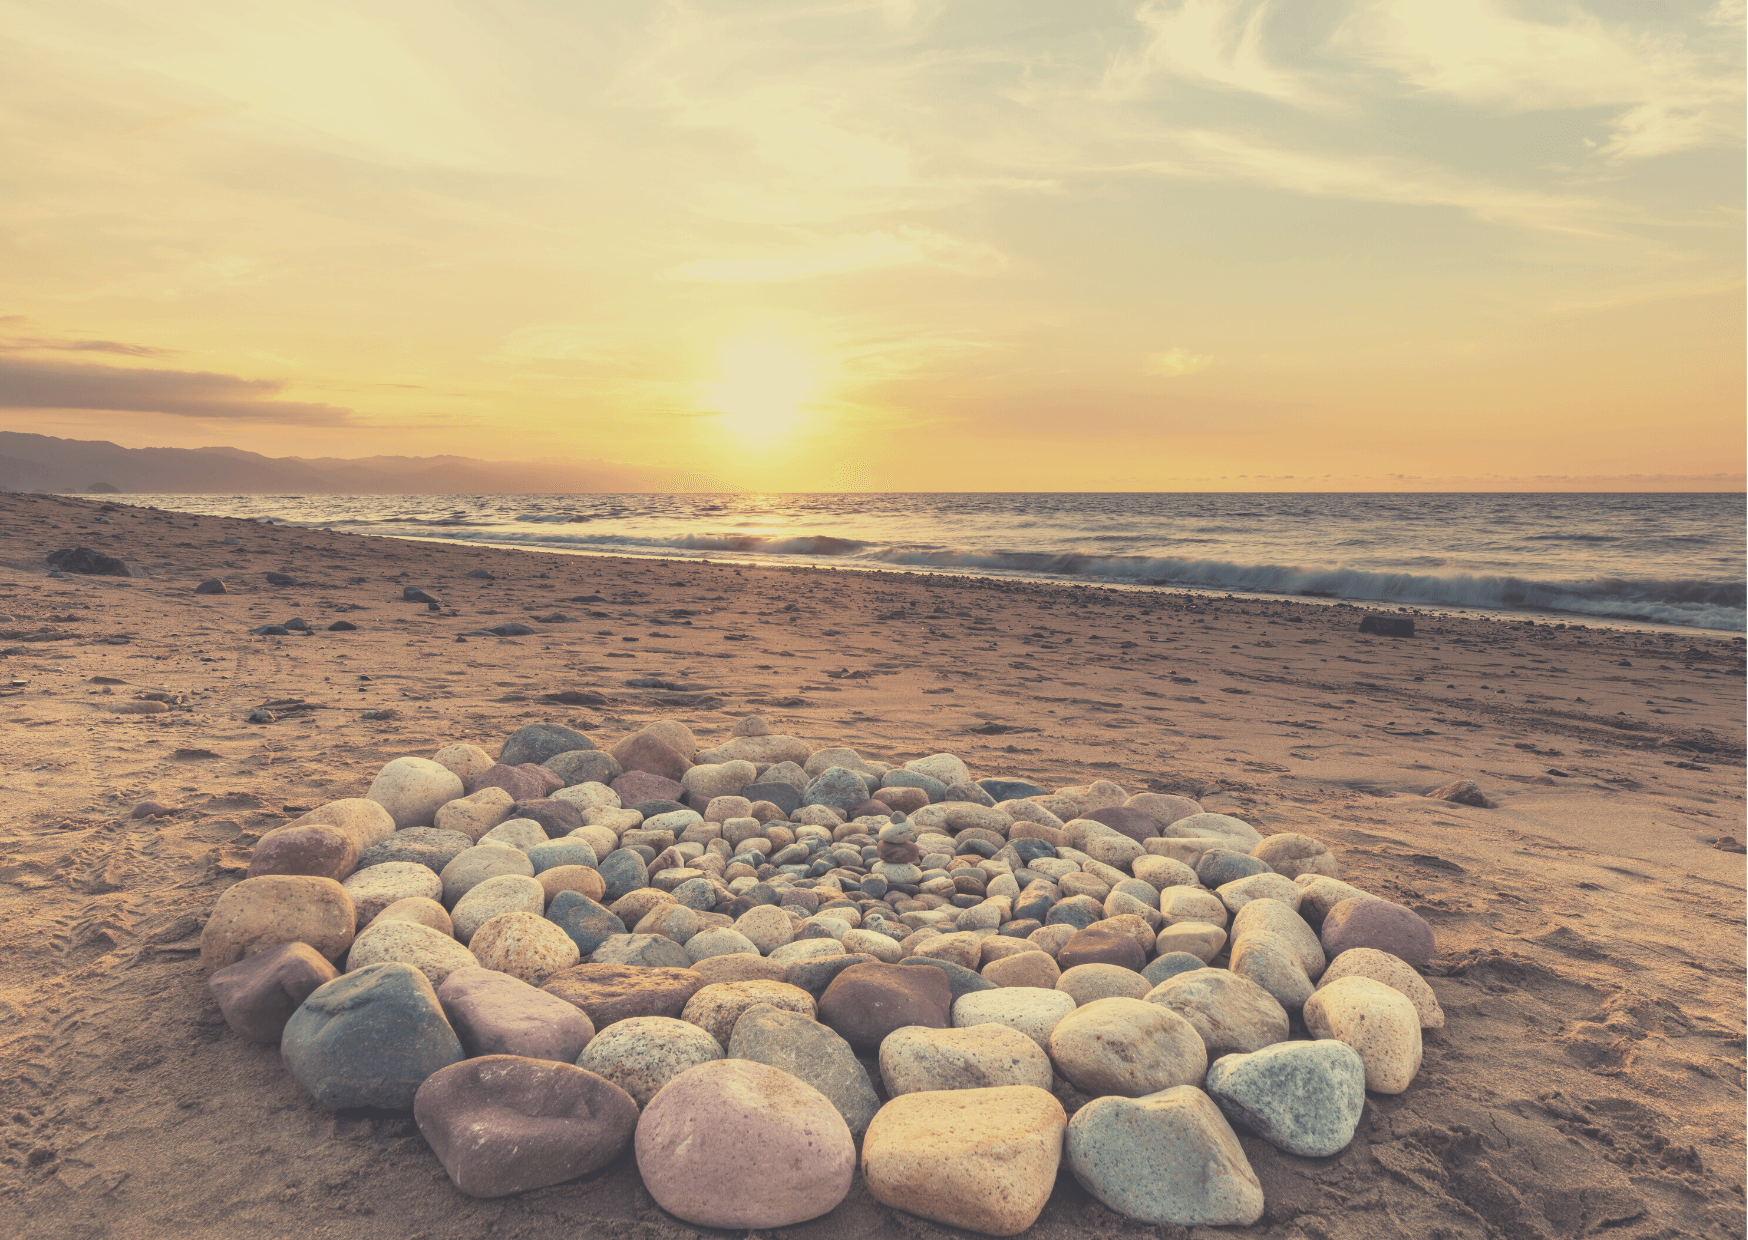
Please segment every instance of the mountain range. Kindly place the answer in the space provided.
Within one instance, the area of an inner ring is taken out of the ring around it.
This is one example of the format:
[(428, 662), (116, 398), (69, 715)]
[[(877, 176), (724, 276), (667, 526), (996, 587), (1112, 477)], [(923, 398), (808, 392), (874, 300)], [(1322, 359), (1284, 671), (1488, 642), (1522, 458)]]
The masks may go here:
[(538, 461), (486, 461), (457, 456), (338, 458), (271, 457), (230, 447), (176, 448), (125, 448), (108, 441), (82, 441), (22, 432), (0, 432), (0, 491), (116, 493), (517, 494), (626, 492), (674, 489), (680, 480), (601, 462)]

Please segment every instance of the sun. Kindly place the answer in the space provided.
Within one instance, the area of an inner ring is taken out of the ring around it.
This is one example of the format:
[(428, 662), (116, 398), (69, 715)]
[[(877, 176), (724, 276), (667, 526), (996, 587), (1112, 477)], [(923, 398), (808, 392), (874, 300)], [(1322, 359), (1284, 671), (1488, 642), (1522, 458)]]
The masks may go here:
[(744, 438), (767, 438), (788, 433), (803, 419), (805, 407), (816, 399), (820, 385), (817, 369), (809, 358), (783, 342), (766, 339), (744, 339), (725, 342), (720, 348), (718, 379), (704, 385), (704, 408), (719, 415), (725, 428)]

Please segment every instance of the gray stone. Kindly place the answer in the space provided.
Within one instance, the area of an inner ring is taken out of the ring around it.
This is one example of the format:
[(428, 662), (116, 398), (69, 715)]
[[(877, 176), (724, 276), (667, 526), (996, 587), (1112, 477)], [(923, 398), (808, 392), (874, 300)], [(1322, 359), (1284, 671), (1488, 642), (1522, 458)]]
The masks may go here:
[(776, 805), (786, 816), (801, 807), (802, 801), (801, 792), (786, 783), (762, 780), (742, 787), (739, 794), (752, 802), (766, 802)]
[(941, 970), (947, 977), (950, 988), (950, 1003), (954, 1003), (965, 994), (988, 990), (997, 989), (997, 984), (969, 968), (957, 964), (947, 960), (934, 957), (912, 956), (899, 962), (902, 966), (931, 967)]
[(1116, 1212), (1146, 1223), (1190, 1227), (1253, 1224), (1264, 1210), (1263, 1190), (1228, 1122), (1207, 1095), (1192, 1085), (1180, 1085), (1138, 1099), (1101, 1097), (1081, 1108), (1069, 1122), (1064, 1151), (1071, 1173), (1090, 1194)]
[(842, 767), (830, 767), (812, 780), (802, 793), (801, 806), (822, 805), (848, 812), (868, 799), (868, 786), (859, 774)]
[(647, 887), (649, 877), (644, 858), (631, 849), (621, 848), (611, 853), (599, 862), (598, 869), (606, 885), (605, 901), (610, 904), (629, 892)]
[(727, 1051), (728, 1058), (751, 1060), (785, 1071), (822, 1093), (843, 1117), (853, 1136), (864, 1132), (881, 1105), (867, 1072), (846, 1040), (832, 1030), (805, 1015), (763, 1004), (747, 1009), (734, 1024)]
[(839, 955), (796, 961), (789, 964), (782, 980), (807, 991), (817, 1000), (839, 973), (853, 965), (875, 961), (878, 957), (868, 954), (848, 953)]
[(561, 753), (596, 748), (587, 736), (561, 725), (540, 723), (524, 726), (515, 732), (505, 741), (498, 759), (499, 763), (506, 766), (515, 766), (524, 763), (541, 764)]
[(1253, 982), (1267, 991), (1290, 1015), (1300, 1012), (1315, 989), (1291, 947), (1273, 935), (1247, 934), (1237, 940), (1232, 950), (1229, 967), (1232, 974)]
[(1248, 1053), (1287, 1039), (1290, 1023), (1285, 1009), (1270, 993), (1253, 982), (1223, 970), (1213, 968), (1183, 972), (1153, 987), (1144, 1002), (1165, 1006), (1189, 1021), (1212, 1057), (1233, 1052)]
[(411, 862), (424, 865), (439, 873), (456, 857), (473, 845), (473, 839), (464, 833), (430, 827), (416, 827), (396, 831), (372, 844), (360, 852), (355, 868), (362, 870), (376, 865), (394, 862)]
[(469, 891), (491, 879), (511, 875), (533, 878), (534, 869), (526, 854), (516, 849), (491, 845), (475, 845), (455, 856), (441, 871), (442, 889), (442, 902), (452, 910)]
[(557, 893), (546, 908), (545, 916), (568, 934), (577, 945), (581, 956), (586, 959), (608, 938), (625, 934), (627, 929), (621, 919), (602, 905), (576, 891), (565, 890)]
[(882, 788), (895, 787), (912, 787), (922, 789), (928, 796), (932, 804), (944, 801), (948, 785), (920, 771), (902, 770), (887, 771), (879, 783)]
[(1174, 951), (1158, 957), (1150, 963), (1141, 971), (1141, 975), (1150, 985), (1155, 986), (1180, 974), (1208, 966), (1200, 957), (1188, 952)]
[(985, 778), (976, 783), (992, 797), (994, 803), (999, 803), (1004, 801), (1025, 799), (1036, 796), (1048, 795), (1049, 790), (1041, 787), (1033, 782), (1022, 779)]
[(1330, 1157), (1350, 1144), (1364, 1109), (1365, 1069), (1359, 1054), (1348, 1044), (1334, 1040), (1281, 1042), (1252, 1053), (1221, 1056), (1208, 1070), (1206, 1090), (1231, 1123), (1258, 1136), (1286, 1152), (1305, 1157)]
[(427, 1076), (464, 1058), (463, 1047), (444, 1015), (434, 989), (424, 973), (405, 963), (380, 963), (342, 976), (316, 989), (292, 1015), (281, 1036), (281, 1052), (291, 1074), (322, 1105), (332, 1111), (360, 1108), (411, 1111), (415, 1094)]
[(1223, 848), (1212, 848), (1203, 853), (1195, 868), (1198, 880), (1203, 886), (1213, 890), (1233, 881), (1256, 874), (1273, 872), (1266, 862), (1249, 855)]
[(598, 869), (599, 861), (594, 849), (583, 840), (566, 838), (536, 845), (526, 851), (537, 875), (551, 869), (568, 865), (579, 865)]
[(689, 880), (680, 884), (671, 893), (676, 903), (695, 910), (708, 912), (714, 908), (717, 902), (717, 891), (708, 879), (700, 877)]
[(589, 962), (596, 964), (616, 964), (650, 968), (660, 967), (689, 968), (691, 961), (685, 947), (663, 936), (647, 934), (622, 934), (612, 936), (602, 942), (590, 955)]

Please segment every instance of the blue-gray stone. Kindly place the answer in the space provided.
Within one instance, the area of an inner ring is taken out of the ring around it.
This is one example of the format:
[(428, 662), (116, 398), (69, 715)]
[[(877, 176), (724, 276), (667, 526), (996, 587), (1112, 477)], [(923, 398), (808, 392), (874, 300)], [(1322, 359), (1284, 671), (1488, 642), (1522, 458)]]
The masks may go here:
[(1013, 917), (1036, 919), (1042, 923), (1059, 898), (1059, 892), (1048, 880), (1040, 877), (1023, 888), (1013, 907)]
[(795, 864), (775, 866), (779, 873), (786, 874), (799, 879), (807, 877), (810, 867), (806, 865)]
[(1212, 848), (1203, 854), (1196, 867), (1197, 878), (1201, 885), (1211, 890), (1230, 882), (1256, 874), (1273, 872), (1272, 866), (1260, 859), (1246, 854), (1223, 848)]
[(1026, 863), (1039, 859), (1057, 857), (1057, 851), (1055, 847), (1043, 839), (1027, 837), (1023, 838), (1011, 839), (1008, 846), (1013, 848)]
[(1068, 924), (1077, 929), (1083, 929), (1104, 917), (1103, 905), (1089, 896), (1073, 896), (1058, 901), (1048, 912), (1044, 920), (1046, 925)]
[(1159, 908), (1159, 890), (1140, 880), (1131, 878), (1116, 883), (1112, 888), (1112, 892), (1120, 892), (1130, 896), (1153, 908)]
[(741, 894), (756, 904), (761, 905), (774, 905), (778, 903), (779, 894), (775, 887), (767, 882), (759, 882)]
[(551, 840), (558, 840), (567, 837), (585, 825), (583, 809), (574, 801), (555, 798), (540, 798), (513, 803), (510, 817), (526, 818), (539, 824)]
[(1030, 781), (1018, 779), (987, 778), (976, 782), (998, 803), (1008, 800), (1015, 800), (1047, 795), (1049, 791)]
[(994, 808), (995, 800), (988, 792), (975, 783), (966, 782), (953, 785), (948, 787), (942, 798), (943, 802), (966, 802)]
[(588, 782), (610, 783), (625, 773), (623, 767), (610, 753), (592, 749), (582, 750), (569, 750), (550, 757), (541, 764), (565, 781), (566, 787)]
[(1208, 967), (1199, 957), (1187, 952), (1170, 952), (1158, 957), (1147, 965), (1141, 972), (1144, 979), (1155, 986), (1179, 974), (1197, 969)]
[(714, 908), (716, 903), (716, 890), (706, 878), (689, 879), (674, 889), (672, 893), (675, 901), (681, 905), (695, 910), (708, 912)]
[(640, 858), (646, 867), (652, 863), (658, 854), (655, 848), (640, 844), (631, 846), (624, 850), (634, 853)]
[(939, 968), (947, 977), (951, 992), (951, 1001), (955, 1002), (964, 994), (997, 988), (996, 983), (972, 970), (945, 960), (933, 958), (913, 956), (900, 961), (900, 965)]
[(1288, 1153), (1308, 1157), (1330, 1157), (1351, 1143), (1364, 1105), (1364, 1065), (1357, 1051), (1343, 1042), (1329, 1039), (1307, 1042), (1281, 1042), (1247, 1054), (1230, 1054), (1216, 1059), (1207, 1072), (1206, 1090), (1231, 1123), (1260, 1137)]
[(648, 886), (648, 873), (646, 860), (632, 849), (620, 848), (600, 861), (598, 868), (606, 885), (605, 900), (610, 904), (632, 891)]
[(997, 845), (987, 840), (975, 838), (966, 838), (958, 841), (955, 852), (959, 856), (974, 854), (986, 858), (992, 858), (999, 849)]
[(461, 1043), (445, 1017), (433, 987), (423, 972), (405, 963), (389, 962), (370, 965), (339, 977), (312, 992), (290, 1018), (281, 1037), (281, 1051), (290, 1073), (321, 1105), (333, 1111), (363, 1108), (410, 1112), (417, 1089), (430, 1075), (465, 1058)]
[(589, 962), (597, 964), (616, 964), (635, 967), (658, 967), (687, 968), (692, 962), (684, 947), (662, 935), (632, 933), (612, 936), (602, 942), (589, 957)]
[(940, 781), (916, 772), (895, 769), (886, 773), (881, 779), (879, 787), (914, 787), (924, 790), (931, 802), (938, 802), (944, 799), (948, 786)]
[(553, 897), (545, 913), (546, 919), (557, 925), (576, 943), (582, 957), (586, 959), (606, 938), (626, 933), (627, 929), (619, 917), (595, 901), (575, 891), (563, 890)]
[(753, 802), (766, 801), (778, 806), (786, 815), (794, 812), (802, 803), (800, 791), (786, 783), (773, 781), (769, 782), (758, 782), (744, 786), (738, 794)]
[(884, 898), (888, 888), (887, 879), (877, 875), (871, 875), (861, 880), (860, 889), (863, 894), (878, 899)]
[(566, 838), (535, 846), (527, 852), (537, 874), (560, 866), (577, 865), (595, 868), (600, 864), (592, 846), (583, 841)]
[(511, 734), (502, 747), (498, 760), (501, 765), (513, 766), (523, 763), (541, 764), (558, 754), (571, 751), (594, 749), (593, 741), (581, 733), (558, 724), (541, 723), (528, 725)]
[(809, 920), (795, 936), (795, 940), (803, 940), (835, 937), (829, 928), (816, 922)]
[(356, 869), (392, 862), (411, 862), (425, 865), (439, 873), (454, 858), (473, 845), (472, 839), (464, 833), (425, 827), (416, 827), (396, 831), (372, 844), (360, 853)]
[(841, 767), (830, 767), (812, 780), (804, 790), (801, 802), (802, 806), (821, 805), (848, 812), (868, 799), (868, 790), (864, 781), (857, 773)]

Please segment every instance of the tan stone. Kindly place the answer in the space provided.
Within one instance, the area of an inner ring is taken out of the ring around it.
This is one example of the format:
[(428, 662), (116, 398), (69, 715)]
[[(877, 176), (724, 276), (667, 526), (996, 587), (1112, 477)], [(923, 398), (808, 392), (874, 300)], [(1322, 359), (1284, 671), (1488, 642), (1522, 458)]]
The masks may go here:
[(534, 875), (542, 888), (548, 903), (561, 891), (575, 891), (594, 901), (600, 902), (605, 897), (605, 882), (597, 870), (583, 865), (565, 865), (551, 868)]
[(405, 921), (423, 925), (436, 930), (447, 936), (453, 936), (453, 924), (449, 912), (434, 898), (410, 897), (394, 902), (382, 910), (366, 927), (389, 921)]
[(1186, 952), (1195, 955), (1206, 963), (1213, 960), (1227, 941), (1226, 931), (1219, 926), (1204, 922), (1184, 921), (1165, 927), (1156, 937), (1154, 946), (1156, 955), (1165, 955), (1172, 952)]
[(395, 819), (379, 804), (366, 798), (346, 798), (326, 803), (304, 814), (284, 826), (298, 826), (321, 824), (336, 827), (345, 832), (362, 852), (373, 844), (393, 833), (396, 828)]
[(1096, 1096), (1114, 1094), (1135, 1098), (1180, 1085), (1199, 1085), (1207, 1068), (1208, 1054), (1195, 1028), (1175, 1011), (1136, 999), (1115, 996), (1087, 1003), (1063, 1018), (1050, 1034), (1047, 1049), (1055, 1067), (1081, 1091)]
[(1220, 898), (1211, 891), (1201, 887), (1175, 886), (1161, 890), (1160, 905), (1164, 925), (1168, 926), (1185, 921), (1203, 922), (1225, 928), (1229, 919), (1228, 911)]
[(1003, 956), (984, 965), (981, 975), (1001, 987), (1031, 987), (1045, 989), (1055, 989), (1062, 974), (1056, 960), (1046, 953), (1036, 949)]
[(578, 945), (557, 925), (529, 912), (507, 912), (489, 919), (474, 932), (468, 947), (483, 967), (514, 976), (536, 987), (542, 986), (553, 974), (579, 964), (580, 956)]
[(495, 764), (495, 760), (482, 749), (474, 745), (466, 743), (452, 743), (441, 748), (431, 757), (433, 761), (449, 770), (460, 779), (465, 787), (471, 788), (475, 780)]
[(744, 953), (725, 953), (700, 959), (691, 964), (691, 969), (705, 978), (707, 984), (722, 984), (749, 981), (766, 981), (785, 982), (789, 967), (781, 963), (774, 963), (761, 956)]
[(1141, 999), (1152, 989), (1151, 984), (1139, 973), (1120, 965), (1105, 963), (1089, 963), (1071, 967), (1060, 974), (1055, 989), (1071, 996), (1079, 1007), (1100, 1000), (1115, 997)]
[(1402, 993), (1415, 1007), (1422, 1029), (1444, 1028), (1445, 1017), (1438, 999), (1427, 982), (1409, 965), (1398, 957), (1378, 949), (1368, 948), (1353, 948), (1339, 954), (1329, 965), (1318, 984), (1319, 990), (1344, 977), (1355, 976), (1368, 978), (1382, 983)]
[(450, 974), (460, 969), (479, 967), (480, 961), (470, 950), (440, 930), (418, 922), (402, 920), (384, 921), (379, 918), (363, 931), (353, 943), (346, 959), (345, 971), (352, 972), (372, 964), (389, 963), (404, 963), (417, 969), (428, 978), (434, 988), (443, 984)]
[(1032, 1226), (1053, 1191), (1067, 1119), (1061, 1104), (1045, 1089), (1024, 1085), (981, 1089), (919, 1092), (892, 1099), (876, 1116), (864, 1137), (861, 1167), (869, 1191), (880, 1203), (941, 1224), (997, 1236), (1014, 1235)]
[(880, 1043), (879, 1069), (889, 1097), (928, 1091), (978, 1089), (1025, 1084), (1048, 1090), (1054, 1082), (1050, 1058), (1030, 1036), (1008, 1025), (990, 1023), (942, 1030), (910, 1025), (893, 1031)]
[(356, 931), (356, 914), (351, 896), (333, 879), (308, 876), (266, 875), (237, 882), (219, 896), (202, 932), (200, 958), (207, 975), (265, 949), (290, 941), (305, 942), (328, 960), (337, 960), (349, 947)]
[(1334, 1038), (1354, 1048), (1364, 1064), (1367, 1091), (1394, 1095), (1406, 1090), (1419, 1070), (1423, 1052), (1419, 1014), (1408, 997), (1385, 983), (1352, 974), (1317, 990), (1305, 1004), (1303, 1020), (1315, 1039)]
[(512, 816), (514, 800), (508, 790), (493, 786), (451, 801), (438, 808), (434, 816), (434, 824), (439, 830), (454, 831), (467, 835), (476, 844), (485, 834)]
[(397, 829), (432, 825), (436, 811), (443, 805), (464, 795), (465, 789), (461, 779), (448, 769), (428, 759), (402, 756), (384, 765), (374, 779), (365, 799), (379, 803), (389, 812)]
[(817, 1010), (813, 996), (805, 990), (782, 982), (762, 980), (707, 984), (689, 999), (681, 1015), (682, 1019), (702, 1028), (724, 1046), (730, 1041), (735, 1023), (747, 1009), (762, 1004), (814, 1018)]

